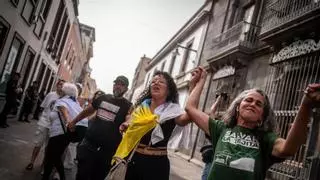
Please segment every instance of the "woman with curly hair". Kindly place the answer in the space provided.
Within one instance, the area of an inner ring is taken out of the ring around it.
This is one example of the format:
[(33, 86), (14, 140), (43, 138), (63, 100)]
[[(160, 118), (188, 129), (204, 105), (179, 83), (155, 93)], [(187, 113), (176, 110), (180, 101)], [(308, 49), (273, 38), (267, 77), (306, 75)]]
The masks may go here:
[(116, 158), (126, 158), (132, 150), (136, 147), (134, 154), (128, 166), (128, 169), (126, 175), (126, 180), (143, 180), (147, 179), (160, 180), (169, 180), (170, 165), (167, 153), (167, 146), (170, 146), (170, 143), (174, 144), (180, 134), (183, 126), (184, 126), (190, 122), (188, 116), (180, 107), (178, 103), (178, 94), (176, 85), (172, 77), (166, 72), (157, 71), (154, 75), (150, 84), (137, 101), (129, 122), (123, 123), (119, 130), (127, 129), (114, 157)]
[(320, 84), (312, 84), (307, 87), (297, 115), (286, 139), (278, 137), (275, 131), (275, 121), (274, 114), (267, 95), (262, 90), (256, 89), (252, 89), (244, 91), (237, 96), (231, 104), (222, 118), (223, 121), (215, 120), (211, 119), (207, 114), (197, 109), (201, 92), (204, 86), (206, 77), (206, 71), (200, 67), (193, 74), (193, 81), (197, 82), (187, 101), (186, 110), (191, 119), (203, 130), (211, 136), (214, 152), (213, 160), (210, 173), (208, 179), (229, 179), (264, 180), (267, 169), (274, 163), (282, 161), (286, 157), (294, 155), (305, 140), (307, 136), (307, 126), (312, 108), (319, 104), (320, 100)]

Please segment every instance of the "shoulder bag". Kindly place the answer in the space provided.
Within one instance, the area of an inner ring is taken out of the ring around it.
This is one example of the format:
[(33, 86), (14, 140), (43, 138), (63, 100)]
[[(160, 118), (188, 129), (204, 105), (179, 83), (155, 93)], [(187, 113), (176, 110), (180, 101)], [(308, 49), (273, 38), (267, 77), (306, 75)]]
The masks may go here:
[(110, 170), (105, 180), (125, 180), (126, 173), (128, 165), (130, 162), (134, 154), (137, 147), (138, 147), (139, 143), (137, 143), (137, 144), (131, 153), (128, 159), (127, 160), (117, 157), (113, 157), (115, 161), (115, 163)]
[(67, 127), (67, 130), (65, 124), (62, 119), (59, 111), (57, 111), (61, 125), (64, 132), (64, 135), (65, 133), (69, 141), (73, 143), (79, 142), (84, 138), (80, 136), (82, 135), (79, 135), (79, 131), (78, 133), (80, 127), (76, 126), (74, 131), (70, 131)]

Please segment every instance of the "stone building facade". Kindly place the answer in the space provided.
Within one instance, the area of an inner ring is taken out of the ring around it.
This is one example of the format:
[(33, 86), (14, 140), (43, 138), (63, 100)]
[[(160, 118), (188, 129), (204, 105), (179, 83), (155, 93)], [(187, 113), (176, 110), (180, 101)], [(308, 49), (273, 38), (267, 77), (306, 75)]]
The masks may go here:
[[(319, 23), (320, 2), (312, 0), (262, 0), (258, 1), (248, 0), (232, 0), (224, 1), (214, 1), (211, 11), (210, 23), (200, 64), (206, 67), (209, 72), (205, 90), (203, 91), (201, 108), (208, 109), (215, 100), (215, 94), (223, 92), (228, 93), (228, 99), (222, 103), (218, 110), (221, 115), (240, 91), (257, 87), (266, 91), (270, 98), (275, 112), (279, 136), (286, 138), (290, 125), (293, 121), (303, 94), (303, 90), (308, 83), (320, 82), (320, 58), (319, 53), (320, 47), (317, 22)], [(316, 179), (320, 178), (318, 170), (319, 166), (319, 111), (315, 110), (309, 124), (309, 132), (307, 140), (294, 157), (288, 159), (283, 163), (275, 165), (269, 169), (268, 177), (272, 179)], [(204, 141), (203, 133), (200, 131), (197, 148), (201, 147)]]

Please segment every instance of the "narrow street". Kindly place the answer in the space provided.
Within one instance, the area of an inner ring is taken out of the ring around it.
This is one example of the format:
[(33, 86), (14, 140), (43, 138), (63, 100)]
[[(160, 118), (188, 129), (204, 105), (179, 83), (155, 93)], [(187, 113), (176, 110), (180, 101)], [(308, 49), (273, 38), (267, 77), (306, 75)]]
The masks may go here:
[[(0, 180), (37, 180), (41, 179), (40, 171), (40, 167), (43, 156), (43, 149), (36, 162), (32, 171), (26, 171), (25, 167), (29, 162), (33, 147), (33, 140), (34, 132), (37, 126), (36, 125), (37, 121), (31, 119), (31, 123), (22, 123), (13, 118), (9, 118), (8, 123), (11, 127), (4, 129), (0, 129)], [(177, 155), (170, 154), (171, 170), (170, 180), (200, 180), (202, 168), (192, 163), (190, 163), (185, 160)], [(67, 180), (73, 180), (76, 171), (76, 167), (71, 170), (66, 170)]]

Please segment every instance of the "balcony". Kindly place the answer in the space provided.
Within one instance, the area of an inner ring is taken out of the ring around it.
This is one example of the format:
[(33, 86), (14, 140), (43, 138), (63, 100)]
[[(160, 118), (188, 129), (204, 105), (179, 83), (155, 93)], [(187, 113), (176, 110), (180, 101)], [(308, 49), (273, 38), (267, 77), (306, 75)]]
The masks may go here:
[(229, 59), (235, 59), (250, 55), (252, 52), (257, 46), (257, 36), (259, 32), (259, 27), (253, 24), (243, 21), (228, 29), (228, 30), (217, 37), (213, 39), (213, 45), (210, 50), (211, 50), (213, 55), (208, 61), (210, 63), (215, 63), (226, 58)]
[(278, 41), (282, 41), (280, 37), (280, 33), (285, 36), (292, 36), (293, 31), (290, 31), (290, 33), (285, 33), (289, 30), (300, 31), (305, 31), (305, 29), (316, 25), (315, 20), (320, 19), (320, 0), (279, 0), (273, 3), (266, 7), (263, 19), (260, 36), (261, 40), (267, 41), (273, 39), (278, 39)]

